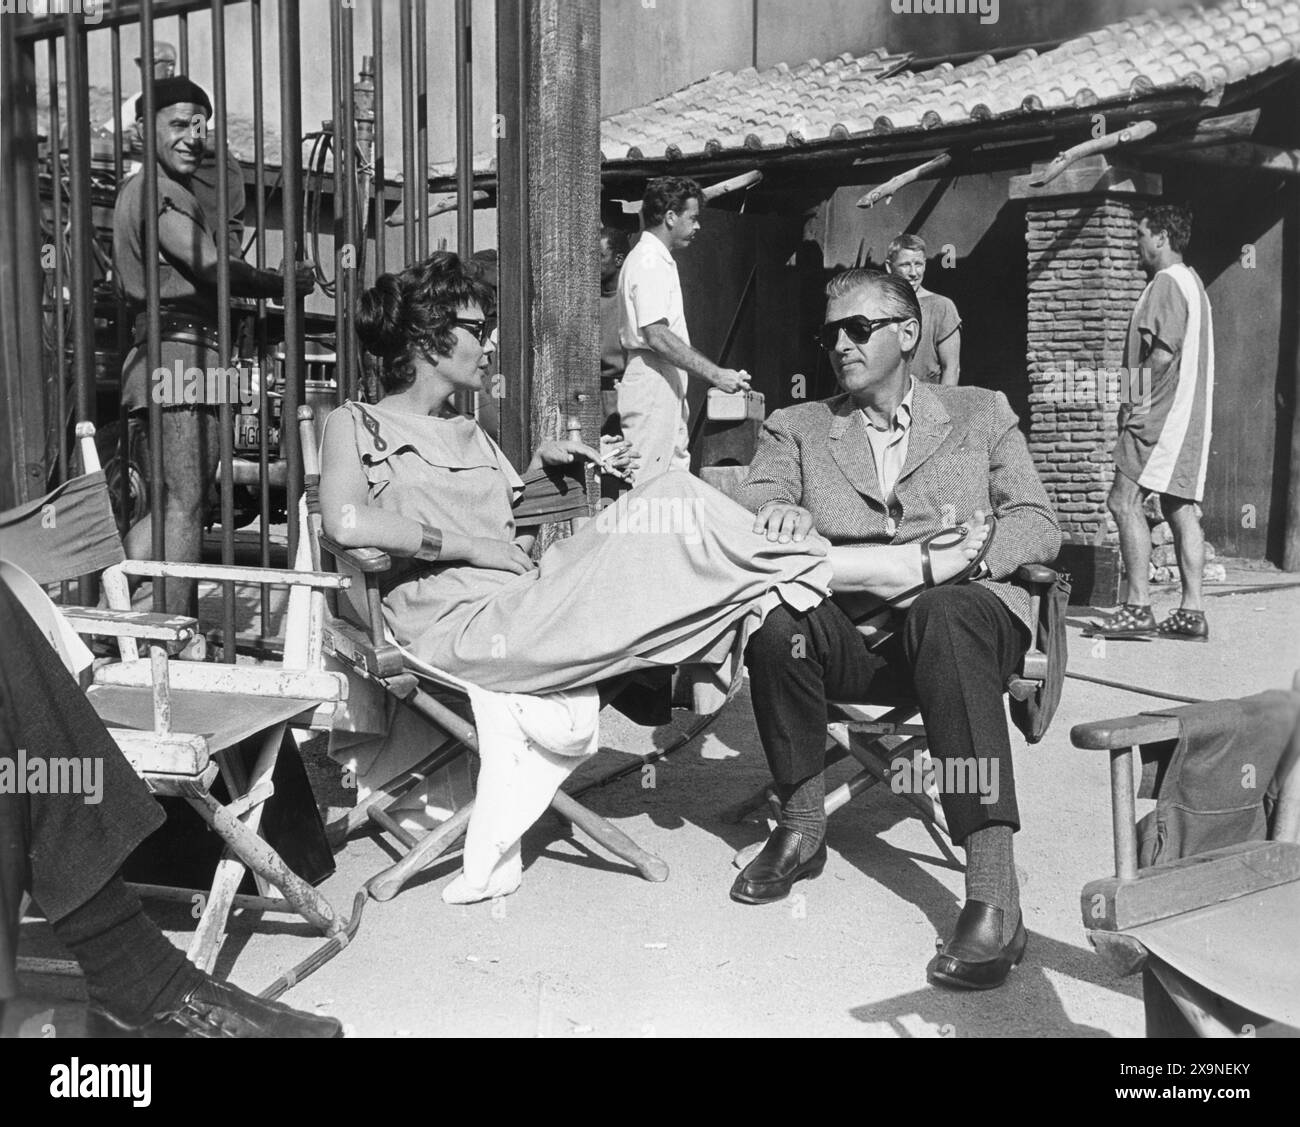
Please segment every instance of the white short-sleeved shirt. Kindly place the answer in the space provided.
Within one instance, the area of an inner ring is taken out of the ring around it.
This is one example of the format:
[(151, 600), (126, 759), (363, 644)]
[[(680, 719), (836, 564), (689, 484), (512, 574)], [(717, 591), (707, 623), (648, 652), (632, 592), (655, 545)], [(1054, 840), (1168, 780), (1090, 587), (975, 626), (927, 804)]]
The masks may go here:
[(647, 231), (639, 240), (628, 255), (620, 273), (618, 287), (620, 314), (619, 332), (622, 345), (628, 352), (652, 349), (643, 332), (644, 327), (659, 321), (666, 321), (669, 329), (685, 343), (690, 343), (677, 265), (672, 255), (660, 239)]

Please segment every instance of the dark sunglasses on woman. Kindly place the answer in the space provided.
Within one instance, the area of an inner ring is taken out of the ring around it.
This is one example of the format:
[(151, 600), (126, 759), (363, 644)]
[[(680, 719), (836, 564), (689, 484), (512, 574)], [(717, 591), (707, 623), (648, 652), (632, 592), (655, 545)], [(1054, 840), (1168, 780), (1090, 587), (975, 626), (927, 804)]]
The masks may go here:
[(475, 337), (480, 346), (484, 345), (498, 324), (495, 318), (478, 319), (462, 318), (452, 318), (452, 324), (463, 328)]

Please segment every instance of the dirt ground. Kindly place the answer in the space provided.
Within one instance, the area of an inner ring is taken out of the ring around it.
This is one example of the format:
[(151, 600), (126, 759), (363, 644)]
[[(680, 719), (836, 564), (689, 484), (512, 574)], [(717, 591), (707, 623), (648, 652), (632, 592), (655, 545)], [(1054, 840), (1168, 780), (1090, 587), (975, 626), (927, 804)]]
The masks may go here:
[[(972, 996), (928, 987), (923, 970), (938, 937), (948, 934), (960, 907), (962, 883), (904, 800), (878, 786), (830, 820), (828, 867), (784, 903), (754, 908), (729, 901), (735, 850), (765, 837), (766, 823), (725, 824), (718, 815), (768, 780), (745, 689), (705, 738), (646, 772), (588, 793), (584, 801), (670, 865), (670, 879), (652, 884), (549, 815), (525, 838), (523, 886), (511, 898), (467, 907), (446, 907), (438, 894), (459, 866), (453, 857), (428, 870), (390, 903), (369, 902), (359, 932), (347, 950), (284, 998), (296, 1006), (337, 1015), (356, 1036), (651, 1037), (655, 1036), (1134, 1037), (1144, 1032), (1140, 980), (1118, 978), (1086, 944), (1078, 896), (1085, 882), (1112, 872), (1107, 756), (1072, 748), (1069, 729), (1080, 722), (1173, 706), (1135, 690), (1147, 689), (1212, 700), (1288, 685), (1300, 661), (1300, 589), (1293, 576), (1232, 568), (1229, 584), (1210, 588), (1211, 644), (1092, 642), (1078, 633), (1089, 611), (1071, 608), (1070, 672), (1120, 683), (1124, 689), (1070, 679), (1050, 735), (1031, 748), (1013, 731), (1023, 828), (1015, 843), (1029, 943), (1026, 959), (1001, 990)], [(246, 988), (259, 990), (320, 943), (303, 924), (278, 917), (236, 920), (218, 969)], [(340, 911), (348, 912), (358, 887), (396, 854), (379, 839), (363, 835), (350, 843), (322, 888)], [(600, 754), (583, 772), (596, 775), (667, 743), (672, 731), (640, 729), (607, 710)], [(45, 997), (13, 1010), (4, 1032), (36, 1037), (51, 1020), (76, 1028), (76, 1005)], [(184, 944), (188, 917), (165, 909), (159, 917)], [(1177, 603), (1174, 591), (1157, 591), (1157, 613)], [(831, 783), (850, 772), (840, 764)]]

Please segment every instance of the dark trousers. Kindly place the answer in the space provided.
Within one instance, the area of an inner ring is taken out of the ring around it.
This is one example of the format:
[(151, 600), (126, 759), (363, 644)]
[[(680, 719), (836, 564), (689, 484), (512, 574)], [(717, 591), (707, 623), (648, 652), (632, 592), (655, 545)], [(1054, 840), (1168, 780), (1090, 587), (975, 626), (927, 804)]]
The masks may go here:
[[(938, 772), (943, 807), (953, 841), (960, 844), (972, 832), (994, 822), (1020, 827), (1004, 701), (1004, 686), (1028, 648), (1027, 632), (988, 588), (972, 585), (939, 587), (922, 593), (908, 609), (901, 632), (875, 654), (841, 608), (828, 600), (804, 615), (779, 606), (749, 641), (746, 655), (757, 727), (775, 782), (791, 786), (825, 769), (827, 700), (851, 702), (904, 698), (917, 700)], [(997, 779), (990, 796), (968, 786), (944, 792), (944, 778), (971, 778), (962, 767), (983, 761), (985, 779)]]
[[(22, 793), (12, 785), (0, 791), (0, 1000), (15, 994), (14, 968), (22, 895), (28, 891), (49, 920), (58, 921), (87, 902), (120, 868), (131, 852), (164, 821), (164, 812), (126, 761), (82, 691), (7, 585), (0, 581), (0, 758), (14, 765), (10, 780), (16, 779), (19, 764), (44, 760), (48, 771), (50, 760), (74, 758), (99, 762), (100, 800), (87, 803), (85, 793)], [(22, 775), (26, 782), (33, 778), (30, 769)]]

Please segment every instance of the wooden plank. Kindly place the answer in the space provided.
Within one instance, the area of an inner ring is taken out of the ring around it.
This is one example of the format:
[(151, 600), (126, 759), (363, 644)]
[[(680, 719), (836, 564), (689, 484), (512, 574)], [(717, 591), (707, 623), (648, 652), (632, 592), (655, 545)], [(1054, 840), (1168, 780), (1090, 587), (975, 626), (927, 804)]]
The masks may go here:
[(352, 624), (339, 619), (333, 619), (328, 623), (323, 641), (324, 650), (358, 669), (374, 677), (385, 678), (397, 676), (403, 671), (405, 663), (400, 651), (393, 645), (375, 646), (364, 631)]
[(242, 567), (230, 565), (177, 563), (166, 561), (126, 560), (120, 565), (124, 574), (142, 577), (189, 578), (202, 580), (276, 586), (302, 585), (316, 588), (337, 590), (347, 588), (351, 582), (347, 577), (331, 573), (286, 569)]
[(1085, 928), (1101, 931), (1119, 931), (1227, 901), (1300, 879), (1300, 846), (1279, 842), (1248, 842), (1142, 870), (1136, 879), (1126, 881), (1113, 877), (1088, 883), (1081, 894), (1082, 917)]
[(1071, 742), (1078, 749), (1113, 751), (1123, 748), (1179, 739), (1181, 727), (1177, 718), (1148, 715), (1135, 715), (1126, 717), (1077, 725), (1071, 729)]
[(200, 735), (172, 732), (164, 735), (127, 729), (108, 728), (109, 733), (135, 771), (142, 776), (152, 773), (190, 777), (200, 776), (209, 766), (211, 759), (206, 740)]
[(198, 624), (196, 620), (188, 617), (132, 611), (114, 610), (106, 608), (71, 607), (63, 609), (64, 618), (78, 634), (114, 636), (184, 644), (195, 635)]
[(1046, 165), (1035, 164), (1033, 174), (1012, 177), (1009, 190), (1009, 199), (1053, 198), (1066, 195), (1110, 193), (1128, 195), (1160, 196), (1163, 192), (1163, 178), (1158, 174), (1117, 165), (1101, 156), (1094, 156), (1072, 164), (1045, 186), (1036, 186), (1035, 182), (1046, 169)]
[(1183, 149), (1164, 154), (1193, 162), (1206, 163), (1279, 175), (1290, 178), (1300, 177), (1300, 150), (1279, 148), (1255, 142), (1233, 142)]
[[(347, 699), (347, 677), (342, 673), (319, 670), (286, 670), (261, 666), (175, 661), (168, 663), (171, 690), (282, 698), (301, 698), (332, 702)], [(149, 663), (138, 661), (118, 663), (101, 667), (95, 674), (95, 684), (146, 688), (152, 683)]]

